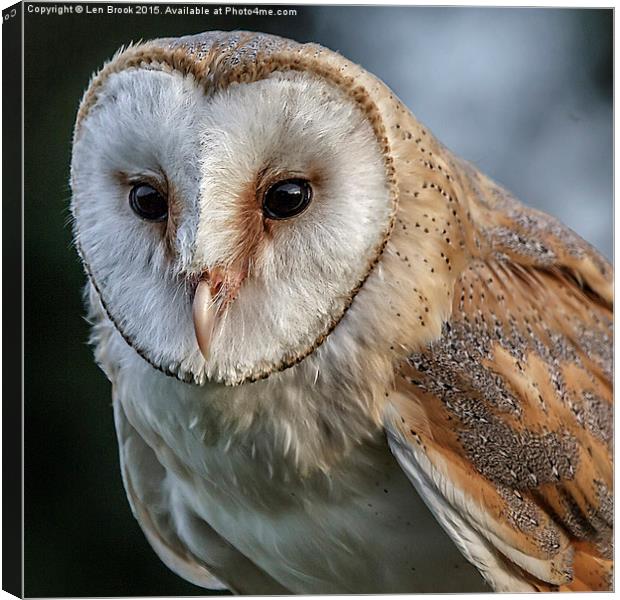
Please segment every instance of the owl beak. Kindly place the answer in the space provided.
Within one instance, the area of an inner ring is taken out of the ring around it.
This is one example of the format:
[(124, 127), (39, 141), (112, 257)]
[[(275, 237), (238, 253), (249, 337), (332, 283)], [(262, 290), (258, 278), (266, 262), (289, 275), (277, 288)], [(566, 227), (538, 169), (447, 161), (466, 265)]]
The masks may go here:
[(200, 350), (206, 361), (209, 357), (215, 328), (219, 316), (224, 310), (235, 298), (244, 276), (230, 274), (219, 268), (215, 268), (202, 274), (195, 291), (192, 308), (192, 315), (196, 339)]
[(193, 320), (196, 339), (200, 350), (205, 360), (208, 358), (215, 324), (217, 309), (215, 302), (215, 295), (212, 293), (210, 281), (201, 278), (196, 289), (192, 307)]

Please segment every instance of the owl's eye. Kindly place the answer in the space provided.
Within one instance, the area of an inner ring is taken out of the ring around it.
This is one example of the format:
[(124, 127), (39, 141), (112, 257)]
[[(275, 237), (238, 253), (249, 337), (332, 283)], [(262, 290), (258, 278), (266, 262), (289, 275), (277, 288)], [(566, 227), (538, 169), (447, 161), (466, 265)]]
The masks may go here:
[(150, 185), (143, 183), (137, 183), (131, 189), (129, 195), (129, 203), (132, 210), (141, 218), (149, 221), (158, 222), (166, 220), (168, 213), (168, 207), (167, 200), (163, 195)]
[(265, 194), (263, 201), (263, 213), (267, 218), (279, 220), (286, 219), (296, 216), (303, 212), (310, 203), (312, 196), (312, 189), (308, 181), (301, 179), (289, 179), (277, 182), (270, 187)]

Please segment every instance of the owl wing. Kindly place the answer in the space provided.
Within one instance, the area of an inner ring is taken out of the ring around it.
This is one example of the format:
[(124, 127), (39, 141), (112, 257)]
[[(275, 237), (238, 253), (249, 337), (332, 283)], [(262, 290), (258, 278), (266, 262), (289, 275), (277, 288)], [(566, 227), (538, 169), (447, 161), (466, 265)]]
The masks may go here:
[(451, 317), (443, 325), (441, 336), (423, 350), (412, 355), (398, 367), (385, 426), (392, 451), (422, 497), (467, 558), (476, 565), (495, 590), (610, 590), (612, 585), (612, 448), (613, 426), (612, 389), (612, 288), (610, 267), (587, 244), (551, 218), (504, 199), (493, 211), (492, 225), (484, 231), (489, 253), (471, 259), (455, 282)]
[[(133, 512), (149, 542), (160, 558), (170, 569), (185, 579), (198, 586), (216, 590), (224, 590), (228, 587), (212, 574), (205, 563), (192, 554), (178, 538), (169, 508), (170, 503), (165, 484), (166, 472), (153, 451), (130, 424), (125, 415), (120, 400), (114, 399), (115, 422), (119, 444), (121, 468), (124, 486)], [(213, 531), (213, 537), (218, 536)]]
[[(162, 561), (173, 571), (193, 584), (213, 590), (231, 590), (236, 593), (287, 594), (288, 590), (275, 581), (221, 536), (207, 523), (176, 498), (165, 469), (159, 461), (156, 450), (148, 444), (130, 423), (125, 413), (121, 400), (115, 397), (114, 402), (116, 428), (119, 444), (122, 475), (127, 495), (134, 514), (151, 545)], [(162, 440), (158, 452), (171, 453)], [(192, 549), (188, 547), (187, 535), (191, 538)]]

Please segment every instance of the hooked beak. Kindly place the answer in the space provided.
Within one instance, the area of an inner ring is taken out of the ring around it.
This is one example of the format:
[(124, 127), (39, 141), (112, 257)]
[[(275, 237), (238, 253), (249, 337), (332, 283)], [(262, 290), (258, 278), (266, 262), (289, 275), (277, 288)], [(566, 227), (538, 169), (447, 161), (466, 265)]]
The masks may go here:
[(200, 350), (204, 358), (208, 360), (217, 321), (226, 308), (235, 298), (244, 276), (240, 274), (233, 275), (220, 268), (215, 268), (202, 274), (195, 291), (192, 308), (193, 321), (196, 339)]

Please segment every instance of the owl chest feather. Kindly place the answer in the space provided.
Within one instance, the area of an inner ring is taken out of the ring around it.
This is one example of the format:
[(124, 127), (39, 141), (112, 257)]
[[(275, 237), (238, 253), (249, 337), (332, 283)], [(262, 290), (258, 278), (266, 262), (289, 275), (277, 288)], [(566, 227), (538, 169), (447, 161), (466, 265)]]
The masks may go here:
[[(125, 480), (132, 479), (133, 492), (166, 514), (167, 525), (187, 549), (210, 565), (212, 572), (233, 587), (239, 575), (213, 566), (213, 557), (201, 531), (203, 523), (285, 588), (297, 593), (360, 592), (398, 592), (482, 589), (482, 581), (476, 570), (463, 558), (399, 468), (379, 428), (359, 440), (334, 440), (335, 433), (311, 410), (303, 410), (296, 400), (276, 395), (266, 399), (247, 396), (237, 388), (204, 389), (182, 384), (153, 371), (135, 359), (131, 369), (117, 370), (115, 379), (117, 424), (124, 418), (144, 442), (146, 453), (124, 452), (123, 431), (118, 429)], [(245, 422), (229, 422), (222, 406), (246, 403), (250, 415)], [(280, 404), (280, 422), (261, 408), (264, 401)], [(437, 577), (437, 565), (451, 574), (450, 582)]]

